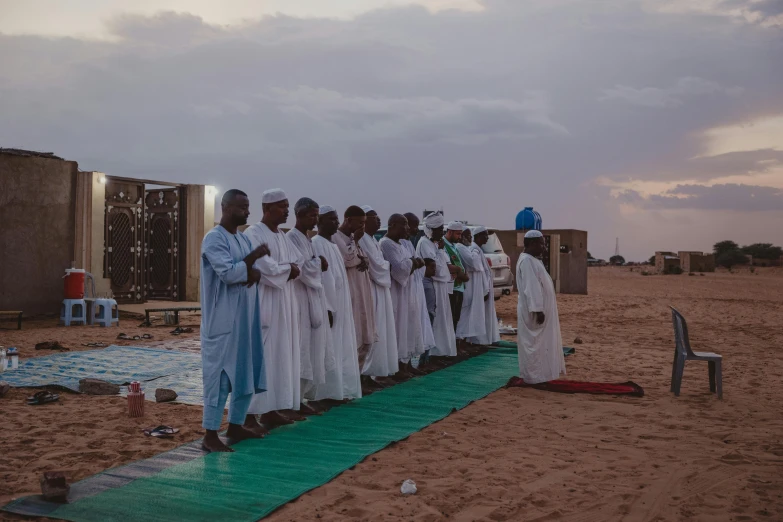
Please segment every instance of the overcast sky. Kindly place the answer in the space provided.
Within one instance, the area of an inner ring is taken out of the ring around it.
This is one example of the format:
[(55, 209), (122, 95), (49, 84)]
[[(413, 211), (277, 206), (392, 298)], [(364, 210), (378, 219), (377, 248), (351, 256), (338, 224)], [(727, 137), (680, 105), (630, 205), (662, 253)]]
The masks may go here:
[(282, 186), (293, 200), (305, 195), (343, 210), (349, 204), (371, 204), (386, 218), (390, 213), (444, 207), (447, 217), (511, 229), (518, 209), (532, 205), (542, 214), (544, 227), (587, 229), (591, 254), (605, 258), (613, 254), (616, 236), (627, 259), (642, 260), (657, 250), (709, 250), (716, 240), (783, 243), (783, 0), (267, 0), (134, 0), (0, 0), (0, 145), (51, 152), (107, 174), (239, 188), (251, 194), (253, 220), (260, 218), (260, 192)]

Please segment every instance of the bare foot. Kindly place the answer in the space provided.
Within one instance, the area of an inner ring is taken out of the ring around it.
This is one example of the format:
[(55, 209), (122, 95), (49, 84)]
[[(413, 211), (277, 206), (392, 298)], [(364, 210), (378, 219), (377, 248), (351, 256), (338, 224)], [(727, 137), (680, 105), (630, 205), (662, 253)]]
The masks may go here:
[[(243, 428), (257, 435), (256, 439), (257, 438), (261, 438), (267, 435), (270, 432), (266, 428), (257, 421), (255, 415), (247, 415), (244, 423)], [(229, 433), (231, 428), (235, 424), (229, 424)]]
[(245, 426), (237, 424), (229, 424), (229, 426), (226, 435), (229, 440), (233, 443), (248, 439), (256, 439), (263, 438), (268, 432), (259, 425), (257, 428), (249, 428)]
[(299, 421), (303, 421), (307, 419), (305, 416), (294, 410), (289, 409), (279, 411), (284, 416), (290, 420), (298, 422)]
[(273, 429), (285, 425), (292, 424), (295, 422), (280, 413), (276, 411), (272, 411), (261, 415), (261, 423), (269, 429)]
[(209, 452), (232, 452), (235, 451), (222, 442), (218, 436), (217, 431), (213, 430), (206, 430), (206, 434), (202, 442), (202, 450)]
[(321, 412), (314, 408), (309, 405), (310, 404), (301, 403), (300, 406), (299, 413), (302, 415), (308, 416), (313, 415), (321, 415)]

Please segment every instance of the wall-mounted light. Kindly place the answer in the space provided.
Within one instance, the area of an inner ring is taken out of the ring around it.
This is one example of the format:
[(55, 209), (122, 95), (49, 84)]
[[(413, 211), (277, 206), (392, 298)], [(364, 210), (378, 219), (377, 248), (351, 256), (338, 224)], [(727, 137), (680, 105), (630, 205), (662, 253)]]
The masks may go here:
[(207, 196), (210, 197), (215, 197), (218, 193), (218, 188), (210, 185), (207, 185), (205, 191)]
[(100, 178), (99, 176), (99, 182), (102, 184), (106, 184), (107, 182), (107, 180), (105, 176), (101, 176)]

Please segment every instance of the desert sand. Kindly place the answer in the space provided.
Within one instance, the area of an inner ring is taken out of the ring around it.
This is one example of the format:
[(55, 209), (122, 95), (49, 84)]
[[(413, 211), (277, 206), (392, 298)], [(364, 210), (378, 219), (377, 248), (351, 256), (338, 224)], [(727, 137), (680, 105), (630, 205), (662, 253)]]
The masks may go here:
[[(568, 379), (598, 381), (635, 381), (646, 390), (643, 398), (557, 394), (529, 389), (502, 389), (371, 457), (327, 484), (299, 498), (267, 518), (271, 521), (307, 520), (530, 521), (783, 520), (783, 366), (783, 271), (775, 269), (708, 274), (701, 276), (642, 276), (625, 268), (590, 268), (589, 296), (558, 295), (564, 343), (576, 347), (576, 355), (567, 358)], [(59, 404), (33, 408), (23, 403), (30, 390), (14, 390), (0, 401), (3, 428), (0, 432), (0, 502), (38, 492), (38, 478), (44, 470), (67, 469), (72, 480), (163, 451), (201, 436), (199, 407), (148, 403), (145, 419), (128, 419), (123, 399), (64, 394)], [(724, 400), (709, 394), (706, 363), (688, 362), (679, 399), (669, 392), (673, 339), (669, 305), (675, 305), (688, 319), (693, 348), (724, 355)], [(85, 329), (52, 328), (47, 324), (26, 324), (23, 333), (0, 331), (0, 345), (19, 345), (24, 357), (35, 355), (33, 343), (56, 339), (79, 350), (81, 342), (108, 341), (120, 330), (133, 335), (138, 329), (89, 330), (90, 338), (83, 338)], [(140, 433), (141, 427), (162, 423), (183, 429), (173, 441), (148, 439)], [(171, 337), (164, 328), (152, 328), (155, 339), (141, 344), (165, 345), (171, 339), (192, 350), (193, 341)], [(498, 301), (499, 314), (507, 322), (515, 320), (516, 295)], [(418, 494), (403, 497), (398, 490), (404, 479), (416, 481)], [(578, 336), (584, 344), (571, 343)]]

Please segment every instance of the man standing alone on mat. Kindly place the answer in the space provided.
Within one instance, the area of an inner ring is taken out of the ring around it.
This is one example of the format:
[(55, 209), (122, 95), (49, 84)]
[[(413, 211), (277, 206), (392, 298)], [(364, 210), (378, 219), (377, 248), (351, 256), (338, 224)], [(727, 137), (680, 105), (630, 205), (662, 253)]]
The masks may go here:
[(202, 425), (207, 432), (201, 447), (208, 452), (229, 452), (234, 451), (220, 440), (217, 431), (220, 427), (227, 397), (230, 392), (228, 439), (234, 442), (250, 438), (260, 438), (264, 433), (242, 427), (253, 393), (263, 392), (266, 386), (260, 318), (258, 313), (257, 284), (261, 275), (253, 266), (256, 260), (270, 253), (265, 244), (253, 250), (249, 239), (237, 230), (238, 226), (246, 224), (249, 213), (249, 199), (244, 192), (234, 189), (226, 192), (221, 201), (222, 215), (220, 224), (207, 233), (202, 242), (201, 269), (201, 346), (204, 408)]
[(532, 230), (524, 235), (524, 253), (520, 256), (516, 269), (518, 293), (518, 348), (520, 377), (529, 385), (554, 380), (566, 372), (554, 285), (542, 262), (538, 259), (546, 250), (544, 237), (540, 231)]

